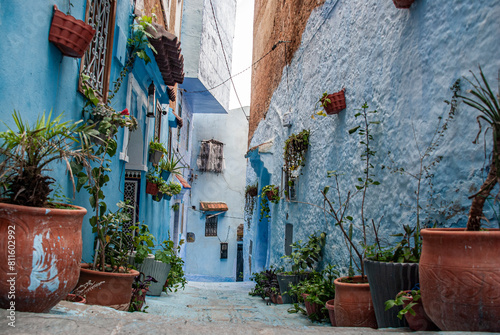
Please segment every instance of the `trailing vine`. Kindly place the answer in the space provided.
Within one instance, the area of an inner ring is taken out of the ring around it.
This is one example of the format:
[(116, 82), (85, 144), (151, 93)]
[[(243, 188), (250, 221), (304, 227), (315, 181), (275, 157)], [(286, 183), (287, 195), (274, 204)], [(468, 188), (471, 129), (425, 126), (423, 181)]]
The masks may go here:
[(248, 228), (250, 228), (252, 217), (253, 212), (255, 205), (255, 200), (258, 194), (258, 186), (259, 185), (256, 184), (252, 185), (247, 185), (246, 189), (245, 190), (245, 206), (244, 210)]
[(299, 169), (299, 167), (305, 165), (305, 155), (307, 151), (309, 144), (310, 130), (303, 130), (297, 134), (293, 134), (285, 141), (284, 152), (284, 162), (285, 168), (288, 174)]
[(261, 215), (260, 217), (261, 221), (264, 217), (266, 218), (270, 218), (270, 214), (269, 201), (275, 204), (278, 204), (280, 200), (279, 191), (279, 187), (276, 186), (271, 184), (272, 185), (267, 185), (262, 188), (261, 195), (260, 194), (261, 200)]

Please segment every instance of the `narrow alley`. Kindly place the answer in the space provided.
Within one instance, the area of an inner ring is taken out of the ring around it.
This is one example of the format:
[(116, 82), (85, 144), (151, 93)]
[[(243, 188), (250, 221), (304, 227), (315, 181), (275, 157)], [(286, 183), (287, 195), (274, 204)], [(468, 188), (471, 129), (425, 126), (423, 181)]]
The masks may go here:
[[(260, 297), (252, 297), (247, 294), (253, 286), (254, 282), (231, 282), (225, 283), (189, 282), (185, 290), (167, 294), (163, 293), (160, 297), (147, 296), (148, 313), (129, 313), (95, 305), (87, 305), (62, 301), (47, 314), (20, 312), (16, 313), (16, 327), (8, 330), (4, 327), (0, 328), (0, 334), (35, 334), (40, 335), (49, 334), (53, 335), (62, 334), (80, 335), (99, 334), (250, 334), (340, 334), (346, 335), (355, 334), (399, 334), (411, 331), (405, 328), (377, 330), (369, 328), (333, 328), (327, 323), (312, 323), (305, 316), (298, 314), (291, 314), (286, 311), (291, 305), (266, 304)], [(9, 311), (0, 310), (0, 318), (5, 319)], [(432, 332), (413, 332), (413, 334), (432, 334)]]

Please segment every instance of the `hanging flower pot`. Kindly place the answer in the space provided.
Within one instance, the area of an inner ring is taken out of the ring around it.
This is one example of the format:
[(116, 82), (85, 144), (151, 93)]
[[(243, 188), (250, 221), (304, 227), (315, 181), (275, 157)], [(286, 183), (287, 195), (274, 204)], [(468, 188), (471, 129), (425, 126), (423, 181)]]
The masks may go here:
[(155, 166), (159, 163), (163, 155), (163, 152), (158, 150), (150, 150), (149, 161)]
[(341, 91), (327, 95), (320, 99), (321, 103), (324, 108), (325, 112), (329, 115), (332, 115), (337, 114), (341, 111), (346, 108), (345, 92), (345, 88), (341, 90)]
[(410, 8), (410, 7), (414, 1), (415, 0), (393, 0), (393, 2), (396, 8), (405, 9)]
[(49, 41), (55, 44), (56, 47), (66, 56), (76, 58), (81, 58), (88, 47), (95, 34), (95, 30), (83, 21), (77, 19), (70, 15), (65, 14), (54, 5), (54, 13), (49, 34)]
[(157, 184), (151, 182), (147, 182), (146, 185), (146, 192), (147, 194), (156, 195), (158, 194), (159, 189)]
[(161, 192), (159, 192), (155, 195), (153, 195), (153, 200), (159, 202), (163, 199), (163, 195), (165, 195)]

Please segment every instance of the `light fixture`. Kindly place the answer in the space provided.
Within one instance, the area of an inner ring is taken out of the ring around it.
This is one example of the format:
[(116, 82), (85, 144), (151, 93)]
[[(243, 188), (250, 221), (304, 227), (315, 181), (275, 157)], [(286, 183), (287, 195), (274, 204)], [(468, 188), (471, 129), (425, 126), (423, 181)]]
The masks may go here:
[(155, 117), (155, 87), (153, 82), (152, 81), (148, 89), (148, 104), (147, 113), (146, 117)]

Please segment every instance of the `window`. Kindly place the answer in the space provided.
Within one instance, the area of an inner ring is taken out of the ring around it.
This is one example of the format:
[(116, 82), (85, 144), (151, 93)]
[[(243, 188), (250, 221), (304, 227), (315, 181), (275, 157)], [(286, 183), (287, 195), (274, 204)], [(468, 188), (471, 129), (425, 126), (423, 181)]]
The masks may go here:
[(286, 224), (285, 229), (285, 255), (291, 255), (292, 251), (292, 247), (291, 245), (293, 242), (293, 225), (291, 224)]
[(199, 170), (203, 172), (212, 172), (221, 173), (223, 170), (223, 143), (212, 139), (207, 141), (202, 141), (201, 145), (200, 154), (197, 160), (197, 165)]
[(205, 236), (217, 236), (217, 230), (218, 216), (214, 215), (216, 216), (207, 217), (206, 219), (205, 226)]
[(97, 31), (90, 45), (82, 59), (80, 72), (89, 76), (88, 83), (95, 92), (100, 95), (103, 101), (107, 101), (112, 52), (115, 21), (116, 0), (87, 0), (87, 7), (86, 21)]
[(222, 242), (221, 244), (220, 242), (220, 259), (227, 259), (228, 257), (228, 243), (226, 243)]

